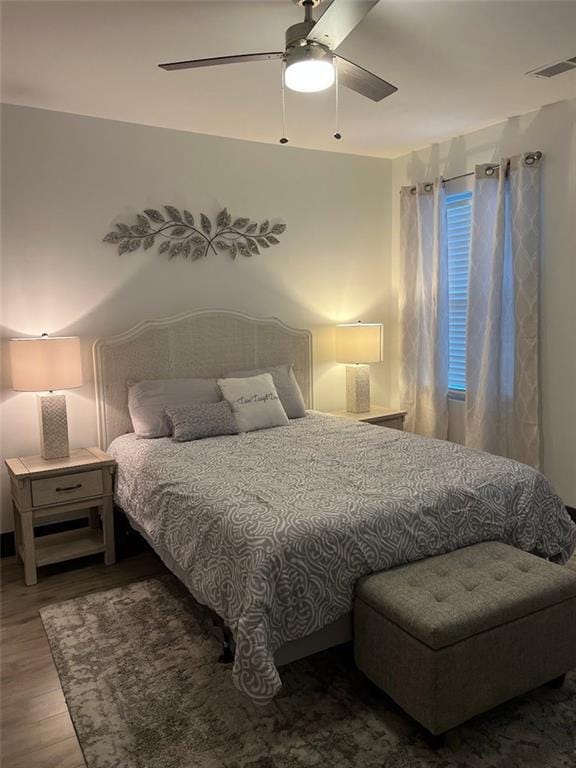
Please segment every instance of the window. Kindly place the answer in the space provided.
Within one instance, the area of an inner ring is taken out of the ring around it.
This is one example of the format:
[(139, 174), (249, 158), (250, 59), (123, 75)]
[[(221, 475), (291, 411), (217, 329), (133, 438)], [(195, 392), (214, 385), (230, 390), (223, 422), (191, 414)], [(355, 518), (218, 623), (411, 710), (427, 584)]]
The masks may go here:
[(446, 195), (447, 235), (449, 311), (449, 360), (448, 385), (450, 390), (462, 392), (466, 391), (466, 327), (468, 296), (468, 280), (470, 249), (472, 210), (472, 191)]

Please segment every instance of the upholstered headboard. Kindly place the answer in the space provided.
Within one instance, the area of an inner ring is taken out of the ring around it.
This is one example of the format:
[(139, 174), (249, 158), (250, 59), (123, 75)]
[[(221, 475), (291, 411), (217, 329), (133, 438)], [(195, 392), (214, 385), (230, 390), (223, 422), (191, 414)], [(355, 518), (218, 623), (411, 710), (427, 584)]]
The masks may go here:
[(307, 408), (312, 407), (312, 344), (310, 330), (291, 328), (275, 318), (259, 318), (232, 311), (203, 309), (167, 318), (142, 322), (126, 332), (113, 337), (97, 340), (93, 347), (99, 444), (103, 450), (119, 435), (132, 431), (127, 402), (127, 382), (148, 379), (204, 377), (220, 376), (232, 371), (264, 367), (288, 362), (293, 364), (296, 378), (302, 390)]

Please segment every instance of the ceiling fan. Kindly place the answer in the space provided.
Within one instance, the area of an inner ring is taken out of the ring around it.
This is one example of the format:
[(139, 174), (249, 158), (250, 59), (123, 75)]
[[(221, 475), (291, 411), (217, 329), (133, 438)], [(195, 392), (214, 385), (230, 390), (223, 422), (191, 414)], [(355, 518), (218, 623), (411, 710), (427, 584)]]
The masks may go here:
[(314, 20), (313, 9), (326, 0), (292, 0), (304, 8), (305, 18), (303, 22), (293, 25), (286, 30), (286, 51), (237, 55), (166, 63), (158, 65), (164, 70), (173, 70), (207, 67), (216, 65), (273, 60), (284, 60), (284, 84), (289, 89), (302, 92), (318, 92), (331, 87), (337, 78), (338, 83), (376, 102), (394, 93), (397, 88), (369, 71), (335, 53), (336, 49), (379, 0), (332, 0), (318, 20)]

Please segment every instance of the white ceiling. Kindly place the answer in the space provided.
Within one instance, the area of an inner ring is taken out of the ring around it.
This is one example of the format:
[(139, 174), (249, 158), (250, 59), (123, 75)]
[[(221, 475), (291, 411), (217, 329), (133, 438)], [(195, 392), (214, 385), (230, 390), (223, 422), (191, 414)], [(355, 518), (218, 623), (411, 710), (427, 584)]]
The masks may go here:
[[(164, 61), (283, 49), (284, 28), (301, 20), (303, 12), (289, 0), (210, 2), (65, 2), (14, 0), (2, 3), (2, 98), (3, 102), (243, 139), (276, 143), (281, 135), (280, 62), (269, 62), (173, 72), (162, 71), (155, 65)], [(560, 59), (576, 56), (576, 2), (564, 1), (382, 0), (338, 49), (343, 55), (397, 85), (399, 92), (377, 104), (343, 88), (341, 95), (341, 142), (334, 141), (333, 91), (316, 95), (287, 93), (287, 133), (293, 146), (385, 157), (390, 157), (521, 114), (549, 103), (576, 96), (576, 70), (547, 81), (525, 76), (525, 72)]]

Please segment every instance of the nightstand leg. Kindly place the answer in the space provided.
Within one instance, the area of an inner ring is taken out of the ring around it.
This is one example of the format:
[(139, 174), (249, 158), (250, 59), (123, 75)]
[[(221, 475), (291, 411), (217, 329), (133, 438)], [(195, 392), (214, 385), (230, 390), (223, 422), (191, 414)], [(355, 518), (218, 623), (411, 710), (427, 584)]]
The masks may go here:
[(26, 585), (33, 585), (37, 583), (37, 574), (35, 558), (35, 546), (33, 522), (31, 511), (20, 512), (21, 533), (24, 559), (24, 579)]
[(20, 553), (20, 549), (22, 545), (22, 530), (19, 511), (14, 502), (13, 505), (14, 533), (15, 543), (15, 550), (17, 561), (21, 563), (24, 562)]
[(99, 512), (97, 506), (89, 509), (89, 524), (90, 528), (95, 529), (99, 529), (100, 525), (100, 519)]
[(106, 497), (102, 509), (102, 518), (103, 534), (105, 546), (105, 564), (108, 565), (115, 563), (115, 543), (114, 530), (113, 507), (113, 502), (111, 497)]

